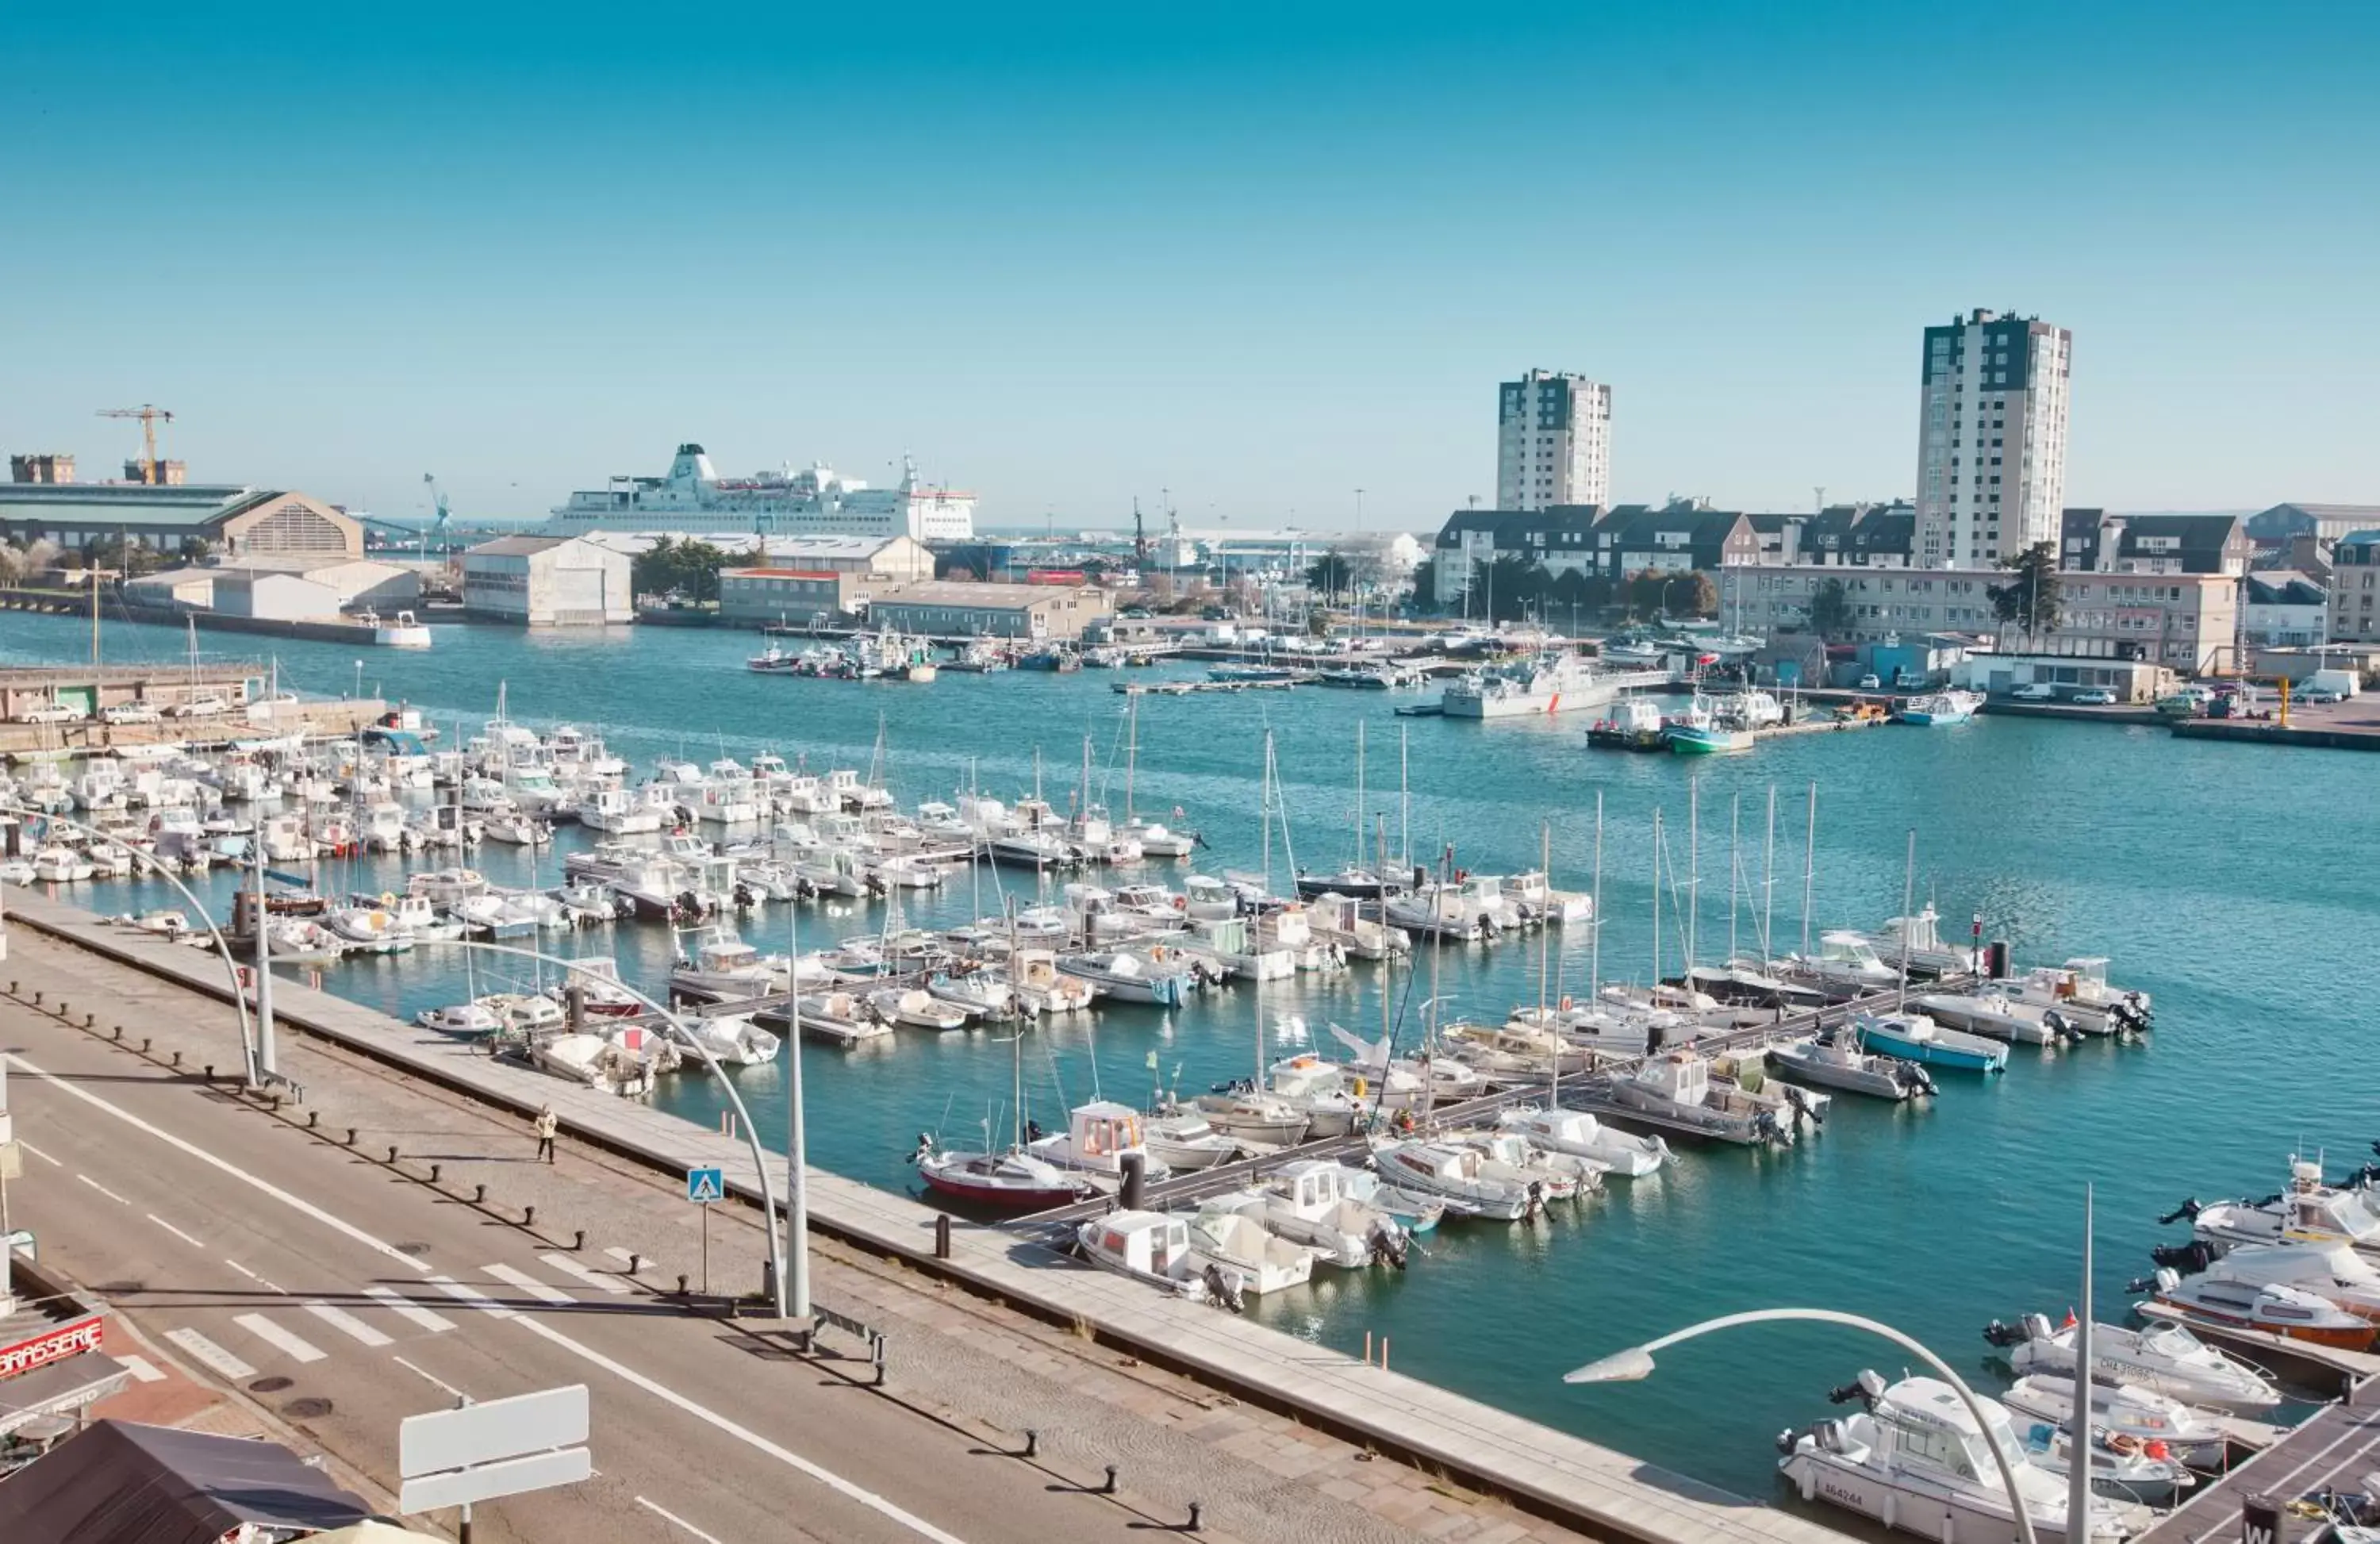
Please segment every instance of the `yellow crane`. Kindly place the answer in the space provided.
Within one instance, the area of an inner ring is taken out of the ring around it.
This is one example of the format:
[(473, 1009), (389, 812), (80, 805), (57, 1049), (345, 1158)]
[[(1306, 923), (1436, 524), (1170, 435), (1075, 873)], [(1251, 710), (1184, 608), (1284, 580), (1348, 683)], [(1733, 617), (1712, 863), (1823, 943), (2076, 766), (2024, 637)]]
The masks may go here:
[(157, 456), (155, 429), (156, 421), (173, 422), (175, 414), (144, 403), (140, 408), (99, 409), (98, 416), (115, 419), (139, 419), (143, 429), (144, 456), (142, 463), (143, 481), (153, 484), (163, 481), (162, 468)]

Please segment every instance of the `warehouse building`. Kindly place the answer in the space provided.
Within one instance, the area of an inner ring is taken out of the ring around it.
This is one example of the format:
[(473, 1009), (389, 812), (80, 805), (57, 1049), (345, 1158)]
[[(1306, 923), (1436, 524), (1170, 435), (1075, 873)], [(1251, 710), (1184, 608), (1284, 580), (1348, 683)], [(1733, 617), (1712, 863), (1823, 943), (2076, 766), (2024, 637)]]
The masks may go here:
[(370, 560), (266, 558), (229, 564), (170, 568), (128, 580), (124, 588), (128, 599), (140, 603), (199, 610), (222, 609), (215, 591), (221, 583), (275, 573), (298, 575), (332, 591), (337, 597), (331, 612), (370, 609), (385, 613), (408, 608), (419, 603), (419, 572), (407, 566)]
[(630, 556), (577, 537), (524, 535), (502, 538), (470, 548), (462, 554), (464, 609), (472, 619), (533, 626), (591, 626), (631, 622), (634, 617)]
[(1044, 639), (1078, 639), (1086, 626), (1111, 614), (1108, 595), (1094, 588), (929, 580), (901, 586), (877, 594), (867, 609), (870, 625), (940, 637), (984, 637)]
[(272, 555), (356, 559), (363, 555), (362, 526), (343, 511), (303, 493), (225, 485), (31, 480), (36, 475), (58, 476), (60, 459), (20, 456), (11, 458), (17, 480), (0, 485), (0, 538), (21, 544), (45, 539), (69, 549), (119, 537), (157, 551), (174, 551), (194, 538), (225, 553), (241, 557)]
[(868, 537), (821, 537), (769, 541), (760, 565), (722, 570), (720, 582), (720, 614), (722, 621), (750, 625), (821, 623), (859, 612), (877, 595), (904, 584), (931, 579), (936, 563), (930, 550), (905, 534), (888, 539)]

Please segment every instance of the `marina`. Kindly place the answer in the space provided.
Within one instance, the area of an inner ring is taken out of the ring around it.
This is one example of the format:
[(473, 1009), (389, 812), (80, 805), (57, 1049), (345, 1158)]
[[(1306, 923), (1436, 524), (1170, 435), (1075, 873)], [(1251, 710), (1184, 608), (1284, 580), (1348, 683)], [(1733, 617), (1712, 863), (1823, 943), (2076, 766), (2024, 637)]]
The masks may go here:
[[(1815, 936), (1839, 923), (1874, 929), (1901, 904), (1906, 829), (1925, 827), (1915, 882), (1961, 916), (1970, 897), (2024, 963), (2096, 948), (2155, 998), (2158, 1026), (2143, 1045), (2091, 1037), (2070, 1046), (2011, 1046), (2010, 1073), (1992, 1080), (1950, 1081), (1924, 1100), (1869, 1100), (1839, 1091), (1822, 1134), (1792, 1146), (1686, 1148), (1678, 1162), (1636, 1181), (1606, 1180), (1596, 1195), (1548, 1208), (1541, 1222), (1491, 1233), (1447, 1222), (1428, 1234), (1427, 1255), (1402, 1272), (1317, 1273), (1311, 1285), (1250, 1297), (1250, 1319), (1343, 1350), (1393, 1333), (1401, 1369), (1742, 1491), (1767, 1495), (1758, 1413), (1741, 1441), (1715, 1447), (1692, 1427), (1647, 1423), (1623, 1397), (1567, 1392), (1527, 1372), (1529, 1336), (1503, 1314), (1454, 1337), (1428, 1327), (1465, 1301), (1520, 1303), (1514, 1293), (1592, 1294), (1599, 1323), (1640, 1326), (1645, 1335), (1695, 1315), (1658, 1288), (1659, 1275), (1610, 1270), (1574, 1275), (1588, 1258), (1756, 1260), (1770, 1298), (1825, 1295), (1855, 1302), (1874, 1288), (1834, 1244), (1845, 1229), (1901, 1214), (1871, 1183), (1914, 1163), (1920, 1190), (1950, 1183), (1981, 1155), (2037, 1141), (2072, 1100), (2129, 1107), (2177, 1096), (2175, 1081), (2219, 1031), (2207, 1015), (2237, 1008), (2237, 990), (2216, 964), (2237, 956), (2194, 932), (2197, 912), (2075, 911), (2067, 892), (2006, 889), (2012, 869), (2061, 873), (2057, 842), (2069, 820), (2106, 821), (2104, 808), (2053, 816), (2043, 832), (1989, 846), (1961, 846), (1963, 828), (2024, 787), (1962, 767), (2022, 744), (1981, 737), (2068, 733), (2058, 724), (2012, 722), (1858, 738), (1937, 790), (1922, 820), (1894, 804), (1889, 783), (1838, 796), (1824, 760), (1777, 772), (1783, 784), (1775, 857), (1764, 877), (1766, 767), (1743, 779), (1706, 776), (1699, 842), (1687, 843), (1685, 786), (1668, 762), (1590, 757), (1571, 723), (1413, 724), (1409, 810), (1400, 808), (1390, 704), (1363, 693), (1320, 694), (1295, 725), (1283, 725), (1281, 798), (1301, 854), (1325, 870), (1361, 856), (1346, 772), (1359, 717), (1371, 720), (1369, 794), (1364, 805), (1401, 855), (1400, 816), (1418, 833), (1445, 828), (1461, 861), (1512, 872), (1537, 867), (1535, 840), (1498, 834), (1496, 821), (1534, 834), (1544, 799), (1529, 779), (1567, 789), (1552, 852), (1557, 880), (1584, 890), (1592, 872), (1593, 794), (1607, 796), (1601, 979), (1641, 989), (1648, 978), (1648, 816), (1667, 805), (1661, 927), (1673, 976), (1688, 960), (1720, 962), (1757, 949), (1753, 914), (1768, 912), (1772, 955), (1797, 953), (1803, 881), (1798, 823), (1806, 775), (1822, 781), (1815, 860), (1809, 867)], [(817, 1161), (864, 1184), (898, 1190), (914, 1183), (894, 1133), (938, 1126), (954, 1136), (1012, 1105), (1009, 1047), (1001, 1035), (900, 1029), (848, 1048), (812, 1043), (803, 1052), (813, 1096), (843, 1112), (811, 1139)], [(1256, 1004), (1249, 983), (1194, 994), (1179, 1005), (1107, 1006), (1043, 1019), (1027, 1043), (1034, 1112), (1050, 1123), (1099, 1089), (1140, 1103), (1154, 1052), (1168, 1082), (1188, 1090), (1247, 1075)], [(1245, 715), (1225, 744), (1203, 709), (1195, 723), (1143, 706), (1136, 746), (1139, 808), (1198, 832), (1216, 855), (1181, 868), (1099, 880), (1119, 894), (1126, 879), (1179, 891), (1185, 873), (1257, 868), (1262, 694), (1212, 711)], [(1031, 796), (1030, 741), (971, 751), (935, 744), (933, 720), (952, 711), (808, 683), (818, 710), (808, 765), (868, 768), (880, 732), (905, 809), (919, 800), (956, 805), (970, 784)], [(1537, 1001), (1540, 939), (1555, 974), (1547, 997), (1586, 996), (1594, 929), (1551, 928), (1442, 950), (1439, 992), (1420, 985), (1389, 1012), (1409, 1034), (1425, 995), (1458, 995), (1439, 1015), (1451, 1025)], [(1942, 1275), (1937, 1288), (1873, 1306), (1943, 1346), (1968, 1343), (1979, 1313), (2064, 1290), (2056, 1250), (1996, 1225), (1991, 1258), (1978, 1268), (2002, 1285), (1976, 1285), (1977, 1261)], [(1335, 1046), (1331, 1023), (1379, 1035), (1378, 967), (1363, 961), (1339, 971), (1302, 972), (1264, 986), (1267, 1063)], [(320, 970), (328, 989), (408, 1018), (463, 998), (461, 962), (425, 943), (407, 954), (353, 958)], [(643, 776), (656, 758), (751, 766), (767, 741), (730, 730), (723, 747), (605, 706), (602, 687), (571, 693), (571, 711)], [(611, 660), (606, 673), (655, 669), (704, 680), (726, 714), (744, 673), (741, 650), (698, 634), (550, 646), (556, 660)], [(2249, 1186), (2296, 1112), (2143, 1168), (2136, 1143), (2107, 1187), (2143, 1193), (2130, 1213), (2143, 1219), (2170, 1202), (2176, 1177), (2236, 1165)], [(886, 902), (862, 894), (795, 906), (768, 904), (743, 929), (764, 954), (824, 948), (858, 935), (884, 936)], [(1012, 681), (997, 675), (965, 684), (1015, 707), (1056, 693), (1103, 718), (1089, 783), (1123, 816), (1122, 704), (1084, 677)], [(929, 890), (901, 890), (901, 910), (918, 927), (999, 916), (992, 876), (1002, 874), (1022, 912), (1043, 888), (1030, 869), (959, 871)], [(493, 675), (441, 685), (458, 650), (422, 657), (405, 694), (439, 704), (449, 740), (488, 718)], [(497, 885), (558, 882), (561, 858), (592, 835), (565, 829), (552, 848), (505, 847), (489, 841), (467, 860)], [(668, 975), (668, 930), (647, 923), (581, 935), (559, 952), (601, 948), (649, 987)], [(456, 860), (360, 854), (315, 888), (402, 892), (407, 875)], [(705, 1078), (663, 1076), (655, 1107), (714, 1125), (720, 1105)], [(1043, 795), (1061, 811), (1081, 775), (1063, 731), (1051, 733)], [(1762, 1215), (1796, 1195), (1823, 1207), (1828, 1225), (1779, 1234)], [(1768, 1430), (1804, 1417), (1803, 1389), (1840, 1368), (1750, 1397), (1780, 1416)], [(516, 712), (541, 689), (536, 650), (504, 664)], [(779, 1061), (733, 1075), (767, 1121)], [(1666, 1380), (1682, 1388), (1729, 1375), (1725, 1358), (1686, 1357)], [(2220, 910), (2226, 930), (2270, 907), (2229, 890)], [(1439, 951), (1423, 947), (1392, 978), (1402, 999)], [(1798, 736), (1774, 748), (1776, 756), (1832, 755), (1832, 741)], [(77, 901), (134, 915), (173, 904), (141, 882), (140, 905)], [(232, 877), (220, 869), (188, 878), (219, 899)], [(1728, 1235), (1758, 1241), (1753, 1254), (1710, 1253)], [(1699, 857), (1699, 907), (1684, 905)], [(1274, 851), (1274, 886), (1286, 890), (1282, 851)], [(2344, 1110), (2323, 1128), (2354, 1134)], [(2091, 884), (2103, 896), (2116, 876), (2100, 870)]]

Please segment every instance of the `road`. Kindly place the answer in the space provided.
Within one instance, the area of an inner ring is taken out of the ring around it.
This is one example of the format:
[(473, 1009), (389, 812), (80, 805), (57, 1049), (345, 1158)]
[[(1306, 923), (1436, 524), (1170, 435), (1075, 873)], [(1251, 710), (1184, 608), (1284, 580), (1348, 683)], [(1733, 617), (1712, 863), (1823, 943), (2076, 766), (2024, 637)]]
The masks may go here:
[(716, 1319), (692, 1318), (621, 1276), (622, 1260), (594, 1248), (577, 1256), (239, 1102), (36, 1015), (0, 1008), (0, 1043), (10, 1050), (12, 1106), (28, 1161), (10, 1198), (17, 1222), (37, 1231), (42, 1252), (199, 1373), (240, 1388), (394, 1492), (395, 1426), (407, 1415), (584, 1381), (593, 1395), (593, 1480), (480, 1507), (475, 1538), (597, 1544), (813, 1538), (905, 1544), (1119, 1538), (1149, 1525), (1122, 1504), (1053, 1483), (1052, 1477)]

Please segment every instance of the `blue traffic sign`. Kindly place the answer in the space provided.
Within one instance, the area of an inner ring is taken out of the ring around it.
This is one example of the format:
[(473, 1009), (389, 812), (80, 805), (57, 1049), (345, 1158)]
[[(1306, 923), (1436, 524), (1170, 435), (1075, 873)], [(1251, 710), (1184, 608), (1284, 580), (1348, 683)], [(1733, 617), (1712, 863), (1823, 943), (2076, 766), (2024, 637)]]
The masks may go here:
[(686, 1199), (702, 1205), (717, 1202), (724, 1198), (722, 1172), (719, 1167), (689, 1168), (686, 1174)]

